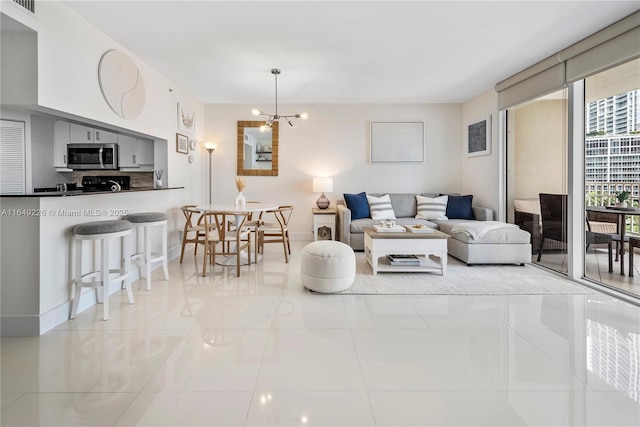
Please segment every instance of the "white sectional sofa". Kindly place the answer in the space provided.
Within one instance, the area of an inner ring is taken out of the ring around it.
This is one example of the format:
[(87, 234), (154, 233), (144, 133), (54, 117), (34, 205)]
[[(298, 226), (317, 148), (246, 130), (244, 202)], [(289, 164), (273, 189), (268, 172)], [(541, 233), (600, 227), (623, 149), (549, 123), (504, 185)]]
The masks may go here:
[[(457, 224), (472, 221), (493, 221), (493, 211), (487, 208), (472, 206), (474, 220), (465, 219), (429, 220), (415, 218), (417, 211), (416, 195), (408, 193), (390, 193), (390, 198), (397, 224), (402, 225), (422, 224), (446, 233), (452, 237), (448, 239), (448, 253), (469, 265), (474, 264), (516, 264), (523, 265), (531, 261), (531, 246), (529, 233), (516, 227), (508, 227), (491, 230), (476, 240), (464, 233), (452, 232), (452, 228)], [(346, 205), (344, 200), (338, 200), (337, 205), (337, 239), (347, 244), (355, 250), (364, 250), (364, 227), (371, 227), (379, 222), (371, 218), (361, 218), (352, 220), (351, 211)], [(437, 197), (437, 194), (422, 193), (421, 196)], [(380, 194), (371, 194), (376, 196)]]

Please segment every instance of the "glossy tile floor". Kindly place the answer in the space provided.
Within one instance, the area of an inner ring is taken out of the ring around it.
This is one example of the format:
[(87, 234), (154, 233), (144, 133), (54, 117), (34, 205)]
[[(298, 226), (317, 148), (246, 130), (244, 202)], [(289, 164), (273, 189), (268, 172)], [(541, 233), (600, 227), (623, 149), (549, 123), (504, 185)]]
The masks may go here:
[[(607, 286), (613, 289), (622, 291), (640, 298), (640, 252), (636, 249), (634, 253), (634, 277), (628, 277), (628, 251), (625, 251), (625, 256), (624, 275), (620, 275), (620, 261), (614, 261), (613, 266), (614, 272), (609, 274), (608, 267), (608, 251), (604, 248), (590, 248), (585, 257), (585, 276), (590, 279)], [(559, 271), (565, 274), (567, 274), (568, 262), (566, 253), (558, 251), (544, 253), (539, 264), (555, 271)], [(532, 255), (532, 262), (537, 264), (537, 254)]]
[(291, 264), (284, 264), (280, 246), (268, 245), (263, 262), (243, 269), (239, 280), (231, 268), (218, 266), (208, 278), (194, 274), (201, 261), (170, 262), (170, 282), (163, 281), (161, 269), (155, 272), (152, 291), (144, 291), (144, 283), (134, 284), (136, 303), (129, 306), (125, 294), (111, 296), (111, 320), (101, 321), (101, 307), (93, 307), (41, 337), (3, 337), (1, 342), (2, 426), (233, 426), (237, 425), (416, 426), (640, 426), (640, 308), (595, 292), (585, 295), (459, 296), (351, 296), (310, 294), (301, 287), (299, 277), (299, 254), (304, 242), (294, 242)]

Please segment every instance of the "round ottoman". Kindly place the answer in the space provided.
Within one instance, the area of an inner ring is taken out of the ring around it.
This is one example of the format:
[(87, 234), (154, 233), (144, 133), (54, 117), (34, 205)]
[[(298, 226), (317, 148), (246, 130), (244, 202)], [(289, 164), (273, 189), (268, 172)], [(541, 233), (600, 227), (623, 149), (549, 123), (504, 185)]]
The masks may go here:
[(341, 291), (347, 289), (353, 284), (355, 277), (356, 265), (355, 254), (350, 246), (338, 241), (327, 240), (313, 242), (304, 247), (302, 251), (301, 268), (301, 276), (302, 284), (307, 288), (313, 291), (324, 293), (332, 293)]

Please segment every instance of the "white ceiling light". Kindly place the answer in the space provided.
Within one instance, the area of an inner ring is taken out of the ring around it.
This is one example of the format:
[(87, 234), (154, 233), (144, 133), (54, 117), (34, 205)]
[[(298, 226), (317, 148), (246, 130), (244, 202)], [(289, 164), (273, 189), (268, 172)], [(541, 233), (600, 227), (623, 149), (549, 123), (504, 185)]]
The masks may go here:
[(274, 121), (278, 121), (280, 119), (286, 120), (289, 125), (294, 128), (296, 127), (291, 120), (293, 118), (300, 118), (304, 119), (308, 118), (307, 113), (299, 113), (291, 115), (279, 115), (278, 112), (277, 89), (277, 78), (281, 71), (280, 69), (274, 69), (276, 68), (270, 70), (275, 78), (275, 114), (269, 114), (262, 111), (256, 108), (251, 111), (254, 116), (269, 116), (266, 122), (266, 125), (261, 126), (260, 129), (263, 133), (264, 132), (268, 131), (271, 127)]

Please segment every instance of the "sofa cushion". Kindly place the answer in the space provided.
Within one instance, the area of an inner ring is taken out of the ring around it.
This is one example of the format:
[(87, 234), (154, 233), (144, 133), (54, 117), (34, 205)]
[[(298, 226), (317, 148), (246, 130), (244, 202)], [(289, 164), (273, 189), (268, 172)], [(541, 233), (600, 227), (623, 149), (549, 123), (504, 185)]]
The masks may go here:
[(442, 196), (434, 198), (416, 195), (417, 209), (417, 213), (416, 218), (431, 220), (447, 220), (446, 211), (448, 196)]
[[(350, 233), (363, 233), (365, 227), (371, 227), (374, 225), (378, 224), (379, 221), (369, 218), (360, 219), (351, 221), (350, 228)], [(436, 223), (422, 219), (408, 218), (398, 218), (395, 220), (398, 225), (411, 225), (422, 224), (427, 226), (431, 228), (438, 229), (438, 225)]]
[(343, 194), (347, 208), (351, 210), (351, 219), (354, 220), (364, 218), (370, 218), (370, 213), (369, 206), (365, 191), (357, 194)]
[(377, 197), (370, 195), (366, 195), (370, 211), (370, 215), (373, 220), (377, 220), (396, 219), (389, 195), (387, 194), (381, 197)]
[(389, 195), (394, 212), (396, 218), (405, 217), (415, 217), (417, 209), (416, 200), (413, 194), (404, 194), (390, 193)]
[(448, 199), (446, 211), (446, 216), (450, 219), (463, 219), (474, 220), (475, 218), (472, 208), (472, 203), (473, 195), (457, 196), (449, 195)]
[(449, 235), (454, 239), (469, 244), (526, 244), (530, 243), (530, 233), (516, 227), (504, 228), (493, 230), (488, 232), (481, 238), (477, 240), (473, 240), (470, 236), (464, 233), (452, 233), (453, 226), (460, 223), (468, 222), (468, 220), (460, 219), (435, 221), (441, 231)]

